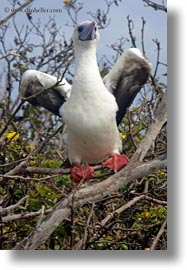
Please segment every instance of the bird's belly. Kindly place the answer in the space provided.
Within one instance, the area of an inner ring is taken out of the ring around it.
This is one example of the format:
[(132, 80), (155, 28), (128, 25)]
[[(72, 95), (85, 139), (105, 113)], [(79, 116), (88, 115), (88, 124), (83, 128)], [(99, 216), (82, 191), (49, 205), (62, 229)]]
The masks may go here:
[(69, 158), (72, 163), (79, 162), (83, 162), (91, 164), (97, 163), (105, 159), (106, 157), (115, 152), (118, 152), (120, 147), (120, 143), (119, 134), (115, 131), (112, 133), (101, 130), (97, 132), (97, 130), (92, 130), (91, 134), (83, 132), (82, 134), (73, 133), (73, 132), (68, 130), (67, 135), (68, 152)]
[(115, 117), (116, 117), (117, 105), (113, 96), (107, 91), (107, 93), (99, 96), (99, 98), (93, 93), (85, 103), (85, 99), (78, 97), (76, 100), (72, 95), (70, 98), (64, 105), (62, 111), (62, 115), (63, 119), (67, 126), (67, 142), (68, 152), (69, 158), (72, 163), (77, 162), (84, 162), (92, 164), (97, 163), (105, 159), (106, 157), (114, 152), (118, 152), (121, 147), (121, 140), (120, 140)]

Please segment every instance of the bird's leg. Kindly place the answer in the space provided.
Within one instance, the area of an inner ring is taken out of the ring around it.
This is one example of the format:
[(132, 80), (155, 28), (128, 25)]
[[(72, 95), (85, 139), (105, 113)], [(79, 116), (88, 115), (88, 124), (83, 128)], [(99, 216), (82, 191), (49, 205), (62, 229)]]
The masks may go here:
[(114, 154), (105, 161), (102, 163), (103, 167), (106, 167), (111, 169), (115, 171), (113, 172), (117, 172), (118, 171), (123, 167), (129, 162), (129, 160), (127, 156), (123, 154), (118, 154), (116, 153)]
[(73, 167), (70, 172), (70, 176), (73, 180), (74, 182), (78, 183), (82, 181), (84, 182), (90, 180), (92, 177), (94, 172), (94, 168), (90, 166), (87, 164), (75, 163)]

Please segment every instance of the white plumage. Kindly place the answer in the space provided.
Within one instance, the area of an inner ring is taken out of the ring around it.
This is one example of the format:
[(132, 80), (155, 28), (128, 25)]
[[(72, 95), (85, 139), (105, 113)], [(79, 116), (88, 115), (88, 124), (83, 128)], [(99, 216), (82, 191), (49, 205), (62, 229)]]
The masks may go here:
[[(22, 78), (20, 86), (20, 92), (22, 96), (27, 97), (33, 96), (29, 101), (32, 105), (39, 105), (62, 117), (67, 126), (67, 136), (66, 141), (70, 163), (82, 163), (91, 164), (100, 162), (109, 156), (114, 154), (111, 166), (111, 161), (102, 163), (109, 168), (120, 168), (129, 161), (125, 155), (118, 155), (121, 150), (121, 141), (117, 127), (123, 119), (127, 109), (131, 104), (143, 85), (147, 80), (149, 76), (151, 66), (138, 49), (132, 48), (124, 52), (119, 58), (109, 73), (102, 79), (98, 68), (96, 56), (96, 49), (99, 38), (99, 33), (95, 22), (89, 21), (85, 21), (75, 27), (73, 38), (75, 58), (75, 73), (72, 87), (64, 77), (60, 85), (53, 87), (57, 80), (55, 77), (35, 70), (29, 70), (25, 72)], [(83, 176), (81, 167), (76, 165), (71, 175), (75, 179), (79, 180)], [(87, 166), (89, 178), (92, 176), (92, 170)], [(81, 172), (77, 176), (77, 167)]]
[[(33, 70), (27, 70), (23, 75), (21, 84), (20, 85), (20, 94), (23, 96), (25, 96), (26, 92), (28, 86), (34, 82), (36, 84), (33, 86), (37, 87), (36, 86), (37, 81), (40, 86), (41, 90), (47, 89), (55, 85), (57, 82), (58, 81), (56, 77), (39, 71)], [(70, 95), (71, 90), (71, 86), (67, 81), (65, 78), (63, 78), (59, 85), (55, 88), (61, 96), (67, 99)], [(36, 91), (32, 91), (34, 92), (30, 94), (36, 94)]]
[(80, 40), (79, 37), (78, 27), (76, 27), (73, 36), (75, 59), (75, 74), (70, 98), (63, 105), (60, 110), (63, 119), (67, 126), (67, 142), (69, 158), (72, 163), (81, 162), (85, 162), (90, 164), (99, 162), (103, 160), (108, 156), (114, 153), (119, 153), (121, 150), (121, 142), (116, 122), (116, 114), (118, 107), (114, 96), (108, 91), (103, 82), (98, 68), (96, 56), (96, 47), (99, 36), (97, 28), (95, 30), (95, 25), (90, 22), (83, 27), (93, 28), (92, 31), (96, 33), (96, 38), (92, 40)]

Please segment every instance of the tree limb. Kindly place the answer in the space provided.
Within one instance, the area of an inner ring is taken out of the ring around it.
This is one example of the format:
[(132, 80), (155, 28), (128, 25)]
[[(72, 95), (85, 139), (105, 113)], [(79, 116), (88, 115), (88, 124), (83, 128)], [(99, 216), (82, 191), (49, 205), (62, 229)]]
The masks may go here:
[(7, 16), (1, 20), (0, 21), (0, 27), (4, 24), (12, 17), (18, 12), (20, 11), (34, 1), (32, 0), (27, 0), (26, 2), (21, 5), (16, 9), (13, 10), (15, 11), (13, 11)]
[(167, 12), (167, 8), (164, 4), (164, 3), (161, 5), (152, 1), (148, 0), (143, 0), (143, 3), (144, 1), (147, 5), (148, 6), (149, 6), (155, 9), (156, 10), (160, 10), (166, 12)]
[(128, 165), (117, 173), (109, 177), (105, 180), (101, 182), (82, 188), (78, 188), (71, 193), (67, 198), (61, 200), (54, 208), (44, 221), (31, 234), (16, 245), (14, 249), (22, 249), (26, 250), (33, 249), (37, 249), (39, 245), (46, 241), (48, 238), (59, 225), (63, 220), (71, 214), (71, 206), (73, 201), (74, 209), (82, 206), (90, 202), (94, 203), (115, 191), (125, 186), (130, 182), (134, 181), (138, 178), (141, 178), (151, 173), (158, 171), (158, 170), (166, 168), (167, 164), (166, 160), (160, 159), (156, 159), (142, 163), (142, 159), (143, 160), (153, 141), (155, 140), (166, 120), (167, 111), (166, 108), (166, 94), (164, 94), (155, 112), (154, 121), (150, 125), (144, 138), (141, 142), (138, 148), (132, 157)]
[(119, 172), (105, 180), (99, 183), (83, 188), (81, 188), (76, 191), (72, 193), (66, 198), (62, 200), (55, 206), (53, 210), (42, 224), (36, 229), (31, 234), (16, 245), (14, 249), (19, 249), (28, 250), (37, 249), (37, 247), (48, 239), (48, 238), (59, 225), (63, 220), (69, 216), (71, 212), (71, 208), (72, 198), (73, 197), (74, 208), (82, 207), (84, 205), (89, 202), (96, 202), (102, 198), (108, 195), (114, 191), (126, 185), (130, 182), (149, 174), (161, 169), (166, 168), (166, 161), (156, 159), (156, 160), (149, 161), (144, 163), (134, 163), (130, 162), (126, 167)]

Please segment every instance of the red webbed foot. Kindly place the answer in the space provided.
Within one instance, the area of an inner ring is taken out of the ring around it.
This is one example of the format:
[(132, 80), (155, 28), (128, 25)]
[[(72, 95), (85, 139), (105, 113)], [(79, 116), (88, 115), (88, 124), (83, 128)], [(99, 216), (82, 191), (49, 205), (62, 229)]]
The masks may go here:
[(75, 163), (72, 169), (71, 168), (70, 177), (72, 178), (74, 182), (79, 183), (82, 181), (84, 182), (90, 180), (92, 177), (94, 172), (94, 168), (86, 164)]
[(118, 171), (126, 165), (129, 161), (128, 157), (127, 156), (123, 154), (124, 155), (118, 154), (114, 154), (101, 164), (103, 165), (103, 166), (111, 169), (115, 171), (113, 172), (117, 172)]

